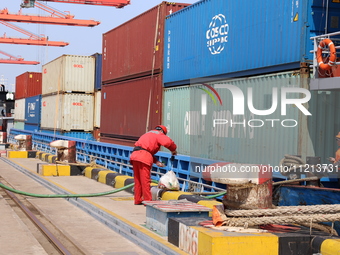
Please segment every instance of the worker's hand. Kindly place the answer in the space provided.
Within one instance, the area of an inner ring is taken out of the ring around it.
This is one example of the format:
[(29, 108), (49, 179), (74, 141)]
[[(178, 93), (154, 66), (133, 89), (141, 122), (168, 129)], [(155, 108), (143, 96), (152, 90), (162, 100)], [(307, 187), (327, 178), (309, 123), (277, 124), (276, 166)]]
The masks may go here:
[(173, 156), (174, 155), (177, 155), (177, 151), (176, 150), (171, 152)]
[(335, 162), (335, 158), (331, 157), (328, 158), (329, 161), (334, 163)]
[(156, 164), (158, 167), (164, 167), (165, 166), (164, 163), (160, 162), (161, 161), (157, 161)]

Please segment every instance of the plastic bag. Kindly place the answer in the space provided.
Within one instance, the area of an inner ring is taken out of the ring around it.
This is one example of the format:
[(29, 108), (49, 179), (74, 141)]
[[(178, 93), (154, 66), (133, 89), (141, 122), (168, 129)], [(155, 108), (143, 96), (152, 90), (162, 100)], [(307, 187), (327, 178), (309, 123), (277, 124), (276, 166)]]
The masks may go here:
[(161, 177), (159, 181), (158, 188), (168, 190), (178, 191), (180, 187), (179, 184), (178, 180), (174, 172), (172, 170), (170, 171), (169, 171)]

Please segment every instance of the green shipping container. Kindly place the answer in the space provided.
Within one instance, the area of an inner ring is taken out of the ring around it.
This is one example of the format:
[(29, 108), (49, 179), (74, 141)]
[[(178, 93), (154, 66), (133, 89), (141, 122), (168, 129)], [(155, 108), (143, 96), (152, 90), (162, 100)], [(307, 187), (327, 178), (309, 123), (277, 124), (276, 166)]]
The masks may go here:
[[(334, 136), (340, 130), (340, 126), (335, 114), (339, 108), (339, 92), (330, 92), (324, 93), (312, 92), (310, 100), (299, 107), (293, 104), (288, 104), (281, 108), (282, 95), (291, 100), (298, 100), (307, 96), (302, 92), (290, 92), (296, 89), (308, 88), (308, 79), (301, 79), (299, 70), (290, 72), (211, 82), (198, 82), (185, 86), (164, 89), (163, 122), (169, 129), (168, 135), (178, 144), (178, 153), (195, 157), (203, 158), (226, 162), (249, 164), (269, 164), (278, 168), (280, 160), (287, 154), (292, 155), (301, 155), (303, 160), (306, 160), (306, 156), (320, 156), (323, 163), (328, 163), (326, 158), (335, 154), (336, 147)], [(233, 95), (230, 90), (225, 88), (226, 85), (232, 85), (240, 89), (244, 96), (243, 103), (235, 97), (236, 104), (234, 104)], [(274, 109), (273, 113), (266, 115), (259, 115), (255, 110), (267, 110)], [(244, 114), (235, 114), (243, 104)], [(307, 116), (303, 109), (312, 114)], [(252, 88), (252, 96), (250, 93), (248, 88)], [(251, 97), (253, 102), (248, 106)], [(282, 110), (286, 109), (285, 116)]]

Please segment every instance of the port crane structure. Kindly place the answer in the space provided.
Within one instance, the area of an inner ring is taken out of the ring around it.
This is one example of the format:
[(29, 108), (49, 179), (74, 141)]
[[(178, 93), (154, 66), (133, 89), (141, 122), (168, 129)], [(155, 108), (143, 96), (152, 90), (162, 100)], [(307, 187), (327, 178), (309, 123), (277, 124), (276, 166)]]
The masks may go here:
[[(92, 20), (84, 20), (74, 19), (74, 15), (64, 13), (42, 4), (35, 0), (23, 0), (21, 4), (21, 8), (29, 8), (36, 7), (48, 12), (51, 16), (27, 15), (22, 14), (21, 10), (16, 14), (10, 13), (7, 8), (0, 10), (0, 23), (17, 31), (29, 36), (29, 38), (14, 38), (8, 37), (5, 33), (0, 39), (0, 43), (33, 45), (48, 46), (68, 46), (67, 42), (48, 41), (48, 37), (36, 35), (14, 25), (8, 22), (22, 22), (27, 23), (50, 24), (58, 25), (79, 26), (84, 26), (91, 27), (99, 25), (100, 22)], [(43, 0), (49, 2), (71, 3), (78, 4), (109, 6), (118, 8), (122, 8), (130, 3), (130, 0)], [(9, 59), (4, 60), (0, 59), (0, 63), (6, 63), (21, 64), (27, 62), (24, 64), (39, 64), (39, 62), (34, 61), (24, 61), (23, 58), (17, 58), (7, 53), (0, 51), (0, 53), (9, 57)]]

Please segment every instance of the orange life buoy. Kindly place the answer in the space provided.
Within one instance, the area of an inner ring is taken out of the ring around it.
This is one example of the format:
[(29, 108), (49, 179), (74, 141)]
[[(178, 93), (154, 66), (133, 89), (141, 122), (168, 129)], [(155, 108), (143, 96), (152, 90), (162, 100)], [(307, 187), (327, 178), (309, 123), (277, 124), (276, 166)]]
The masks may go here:
[[(319, 45), (317, 51), (317, 59), (320, 69), (325, 70), (330, 70), (335, 63), (336, 59), (336, 51), (334, 43), (329, 39), (328, 38), (323, 40), (322, 40)], [(325, 46), (328, 46), (330, 53), (329, 60), (327, 64), (326, 65), (323, 61), (322, 55), (322, 51)]]

